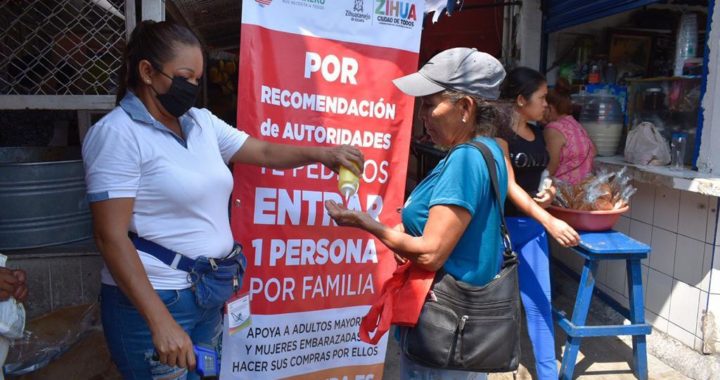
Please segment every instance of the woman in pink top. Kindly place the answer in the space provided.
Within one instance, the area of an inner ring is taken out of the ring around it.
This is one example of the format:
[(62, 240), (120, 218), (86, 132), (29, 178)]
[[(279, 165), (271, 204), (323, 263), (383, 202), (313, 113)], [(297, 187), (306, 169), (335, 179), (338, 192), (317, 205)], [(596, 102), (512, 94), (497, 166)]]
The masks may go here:
[(583, 180), (592, 170), (593, 162), (596, 150), (586, 131), (582, 126), (572, 115), (572, 106), (569, 94), (569, 85), (562, 77), (557, 83), (554, 89), (548, 92), (546, 99), (548, 106), (546, 114), (546, 125), (544, 131), (544, 136), (550, 159), (547, 169), (552, 176), (575, 185)]

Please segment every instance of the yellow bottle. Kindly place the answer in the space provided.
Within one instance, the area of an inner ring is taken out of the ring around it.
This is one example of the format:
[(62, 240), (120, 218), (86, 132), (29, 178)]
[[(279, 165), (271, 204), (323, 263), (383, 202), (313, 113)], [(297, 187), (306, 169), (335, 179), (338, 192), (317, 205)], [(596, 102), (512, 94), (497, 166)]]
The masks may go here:
[[(339, 172), (339, 176), (338, 189), (343, 196), (346, 202), (356, 193), (359, 187), (359, 177), (350, 170), (344, 166), (340, 166)], [(356, 167), (360, 167), (356, 165)]]

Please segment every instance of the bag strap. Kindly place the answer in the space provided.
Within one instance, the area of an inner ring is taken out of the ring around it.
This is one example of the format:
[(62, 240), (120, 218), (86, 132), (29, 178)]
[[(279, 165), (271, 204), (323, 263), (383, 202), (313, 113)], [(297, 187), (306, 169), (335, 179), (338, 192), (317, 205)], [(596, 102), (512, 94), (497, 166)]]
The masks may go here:
[[(135, 232), (128, 232), (128, 236), (131, 240), (136, 249), (151, 255), (172, 268), (191, 273), (196, 261), (182, 254), (169, 249), (156, 243), (138, 236)], [(234, 266), (236, 262), (219, 259), (212, 261), (218, 266)], [(244, 271), (245, 265), (244, 257), (240, 259), (242, 268)], [(237, 249), (242, 249), (242, 247), (236, 244), (233, 249), (233, 253)]]
[[(410, 267), (413, 263), (409, 261), (397, 267), (391, 278), (383, 284), (380, 296), (370, 308), (366, 315), (362, 319), (359, 328), (359, 337), (361, 341), (371, 344), (376, 345), (390, 328), (393, 319), (394, 303), (395, 296), (408, 280)], [(374, 332), (372, 337), (369, 335)]]
[(462, 144), (458, 145), (449, 152), (448, 156), (462, 145), (469, 145), (474, 147), (480, 151), (487, 166), (491, 182), (491, 187), (493, 191), (498, 211), (500, 215), (501, 225), (501, 229), (500, 231), (504, 249), (503, 254), (503, 260), (502, 269), (517, 262), (517, 255), (513, 252), (510, 238), (504, 215), (504, 206), (501, 201), (500, 187), (499, 187), (497, 170), (493, 156), (488, 147), (483, 143), (475, 141), (472, 141), (468, 144)]

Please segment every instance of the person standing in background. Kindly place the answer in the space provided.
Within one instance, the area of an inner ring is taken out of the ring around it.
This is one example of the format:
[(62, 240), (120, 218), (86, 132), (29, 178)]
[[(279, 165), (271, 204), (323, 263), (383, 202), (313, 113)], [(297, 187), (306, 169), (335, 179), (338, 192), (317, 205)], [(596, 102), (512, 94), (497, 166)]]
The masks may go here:
[(547, 169), (551, 176), (574, 185), (580, 182), (591, 173), (596, 150), (587, 132), (582, 126), (572, 115), (572, 103), (570, 97), (570, 86), (564, 78), (560, 78), (553, 89), (549, 91), (546, 98), (548, 105), (544, 121), (547, 123), (544, 129), (543, 135), (549, 155)]
[[(550, 233), (564, 246), (576, 245), (579, 240), (578, 234), (563, 222), (546, 215), (542, 218), (536, 217), (548, 212), (528, 214), (526, 210), (536, 210), (538, 207), (528, 207), (517, 202), (507, 202), (505, 206), (507, 224), (513, 248), (519, 254), (519, 277), (521, 297), (527, 319), (528, 331), (533, 347), (538, 378), (542, 380), (557, 379), (558, 373), (554, 345), (554, 330), (552, 313), (548, 241), (544, 225), (546, 220), (552, 220), (554, 224), (562, 226), (563, 234), (558, 235), (549, 228)], [(536, 71), (525, 67), (519, 67), (509, 72), (502, 86), (501, 98), (511, 103), (516, 117), (512, 127), (498, 132), (498, 140), (512, 166), (515, 184), (511, 183), (509, 187), (509, 198), (513, 191), (526, 192), (542, 208), (549, 206), (554, 196), (554, 188), (540, 188), (541, 178), (550, 160), (541, 129), (538, 125), (529, 122), (537, 122), (545, 118), (547, 85), (543, 75)], [(544, 221), (542, 225), (533, 219)]]

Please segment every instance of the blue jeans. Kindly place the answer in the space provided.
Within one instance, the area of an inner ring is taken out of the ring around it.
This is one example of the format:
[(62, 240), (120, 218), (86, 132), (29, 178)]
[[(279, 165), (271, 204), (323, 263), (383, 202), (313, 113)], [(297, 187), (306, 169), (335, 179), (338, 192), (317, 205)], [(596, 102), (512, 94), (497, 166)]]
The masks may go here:
[(556, 380), (558, 376), (554, 340), (554, 330), (551, 301), (551, 291), (549, 265), (549, 251), (546, 233), (543, 227), (531, 218), (507, 217), (506, 221), (511, 238), (514, 251), (519, 254), (519, 282), (522, 302), (525, 310), (529, 337), (531, 341), (535, 358), (537, 375), (539, 380)]
[[(125, 379), (154, 379), (158, 378), (177, 379), (199, 379), (198, 375), (181, 368), (168, 366), (153, 359), (155, 351), (150, 330), (140, 313), (118, 287), (103, 284), (101, 290), (101, 310), (104, 333), (112, 359)], [(193, 292), (189, 289), (181, 290), (157, 290), (156, 292), (178, 324), (186, 331), (194, 344), (202, 344), (217, 348), (222, 330), (222, 307), (212, 310), (201, 309), (197, 306)]]
[(479, 372), (475, 372), (454, 370), (441, 369), (428, 367), (423, 366), (414, 362), (401, 353), (401, 380), (487, 380), (487, 374)]

